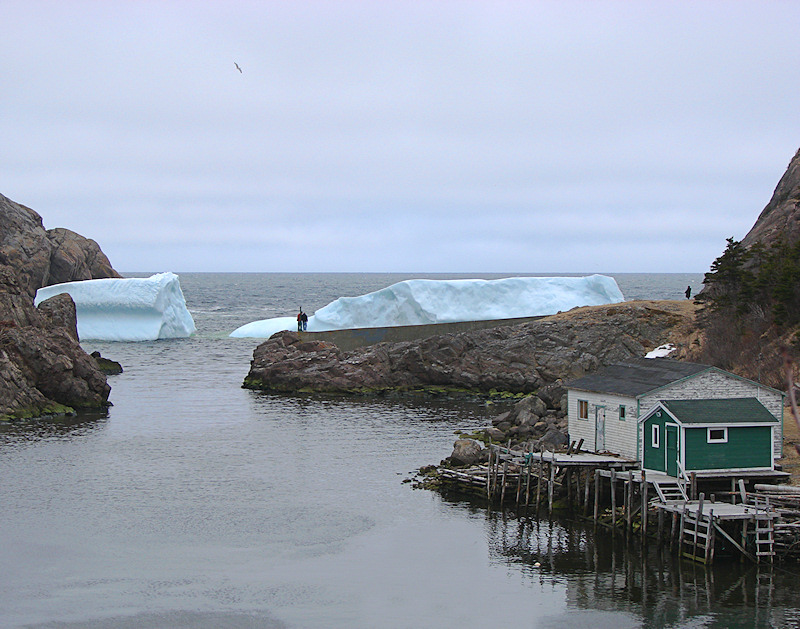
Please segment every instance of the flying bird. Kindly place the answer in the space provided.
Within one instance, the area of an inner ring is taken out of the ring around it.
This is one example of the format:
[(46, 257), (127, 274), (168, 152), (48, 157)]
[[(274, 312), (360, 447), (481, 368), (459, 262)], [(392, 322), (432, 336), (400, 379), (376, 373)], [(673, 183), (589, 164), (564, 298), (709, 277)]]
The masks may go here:
[(241, 73), (242, 73), (242, 70), (238, 64), (239, 63), (234, 62), (234, 64), (237, 70)]

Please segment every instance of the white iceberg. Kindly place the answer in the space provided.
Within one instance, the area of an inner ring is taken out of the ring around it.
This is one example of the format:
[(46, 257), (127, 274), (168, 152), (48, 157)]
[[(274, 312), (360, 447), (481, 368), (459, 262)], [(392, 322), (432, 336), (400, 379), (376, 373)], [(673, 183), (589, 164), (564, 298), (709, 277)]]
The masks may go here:
[[(625, 301), (614, 278), (601, 275), (582, 277), (520, 277), (492, 280), (407, 280), (359, 297), (341, 297), (319, 310), (308, 320), (308, 331), (322, 331), (344, 329), (399, 326), (526, 317), (552, 314), (579, 306), (600, 305)], [(232, 337), (267, 338), (280, 330), (297, 330), (296, 317), (282, 317), (248, 323), (231, 333)]]
[(37, 291), (35, 304), (62, 293), (68, 293), (76, 304), (78, 333), (80, 340), (126, 341), (148, 341), (160, 339), (190, 337), (195, 331), (195, 324), (187, 308), (177, 274), (168, 272), (154, 275), (148, 278), (101, 279), (70, 282), (44, 287)]

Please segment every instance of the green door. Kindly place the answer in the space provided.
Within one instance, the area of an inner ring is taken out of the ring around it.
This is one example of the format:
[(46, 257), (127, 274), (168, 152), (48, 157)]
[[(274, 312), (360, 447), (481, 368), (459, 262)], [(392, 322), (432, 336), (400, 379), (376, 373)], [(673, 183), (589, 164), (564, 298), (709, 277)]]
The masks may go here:
[(678, 444), (678, 426), (673, 424), (667, 424), (665, 427), (666, 444), (665, 448), (666, 456), (666, 474), (673, 477), (678, 477), (678, 455), (679, 451)]

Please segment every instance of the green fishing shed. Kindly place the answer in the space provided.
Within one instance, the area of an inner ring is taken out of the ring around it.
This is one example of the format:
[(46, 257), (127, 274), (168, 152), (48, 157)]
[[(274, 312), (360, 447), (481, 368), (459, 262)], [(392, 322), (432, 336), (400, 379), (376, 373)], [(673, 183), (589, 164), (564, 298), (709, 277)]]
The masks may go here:
[(661, 472), (674, 477), (685, 476), (691, 472), (737, 472), (761, 470), (774, 470), (773, 447), (775, 432), (779, 427), (779, 421), (755, 398), (723, 399), (660, 400), (639, 419), (641, 442), (643, 446), (642, 469)]

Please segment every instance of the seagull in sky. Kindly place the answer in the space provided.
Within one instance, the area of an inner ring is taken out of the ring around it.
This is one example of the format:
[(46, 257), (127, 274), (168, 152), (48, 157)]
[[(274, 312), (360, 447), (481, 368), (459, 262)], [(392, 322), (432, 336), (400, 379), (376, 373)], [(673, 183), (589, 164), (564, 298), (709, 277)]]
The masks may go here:
[(234, 62), (234, 64), (237, 70), (241, 73), (242, 73), (242, 70), (238, 64), (239, 63)]

